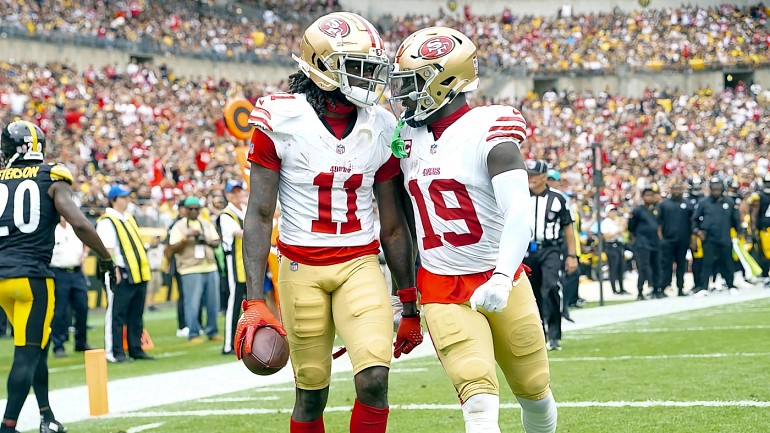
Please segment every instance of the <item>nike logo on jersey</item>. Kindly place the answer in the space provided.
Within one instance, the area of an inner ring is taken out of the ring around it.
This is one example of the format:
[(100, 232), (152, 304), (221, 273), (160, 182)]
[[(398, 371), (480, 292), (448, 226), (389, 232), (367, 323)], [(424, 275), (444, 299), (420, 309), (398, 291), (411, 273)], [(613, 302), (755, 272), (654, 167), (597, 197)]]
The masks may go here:
[(18, 168), (9, 168), (0, 170), (0, 180), (23, 179), (29, 178), (33, 178), (37, 177), (40, 166), (33, 166), (32, 167)]

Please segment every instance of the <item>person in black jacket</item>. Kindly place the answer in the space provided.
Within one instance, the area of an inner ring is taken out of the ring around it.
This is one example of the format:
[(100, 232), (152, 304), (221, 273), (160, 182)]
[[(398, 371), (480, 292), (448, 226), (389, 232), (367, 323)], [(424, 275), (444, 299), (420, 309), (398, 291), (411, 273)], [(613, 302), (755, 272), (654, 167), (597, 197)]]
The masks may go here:
[(659, 253), (660, 247), (660, 240), (658, 230), (658, 211), (655, 207), (659, 194), (659, 187), (653, 183), (642, 191), (643, 204), (633, 209), (628, 225), (628, 230), (634, 237), (634, 254), (636, 259), (638, 274), (637, 287), (638, 293), (637, 300), (644, 300), (643, 289), (645, 281), (651, 289), (650, 297), (657, 298), (665, 296), (659, 283), (660, 257)]
[[(694, 283), (694, 287), (706, 287), (708, 282), (701, 282), (700, 280), (702, 273), (703, 256), (702, 241), (698, 237), (693, 234), (690, 241), (690, 248), (692, 255), (692, 270)], [(698, 204), (703, 198), (703, 182), (699, 176), (693, 175), (688, 179), (689, 191), (685, 199), (693, 209), (694, 213), (697, 210)]]
[(661, 253), (662, 257), (661, 266), (661, 277), (660, 286), (664, 291), (672, 282), (673, 266), (676, 262), (676, 276), (678, 292), (678, 296), (684, 296), (684, 275), (687, 269), (686, 252), (690, 245), (690, 241), (692, 222), (692, 217), (694, 213), (694, 207), (683, 198), (683, 186), (679, 183), (674, 183), (671, 187), (671, 195), (658, 206), (658, 217), (661, 242)]
[[(725, 281), (731, 294), (737, 294), (733, 279), (732, 246), (730, 229), (740, 230), (739, 218), (733, 201), (723, 195), (724, 185), (721, 179), (715, 177), (709, 181), (710, 196), (701, 200), (695, 212), (693, 233), (702, 240), (704, 255), (700, 283), (707, 283), (715, 268)], [(707, 286), (694, 287), (693, 292), (701, 297), (707, 293)]]

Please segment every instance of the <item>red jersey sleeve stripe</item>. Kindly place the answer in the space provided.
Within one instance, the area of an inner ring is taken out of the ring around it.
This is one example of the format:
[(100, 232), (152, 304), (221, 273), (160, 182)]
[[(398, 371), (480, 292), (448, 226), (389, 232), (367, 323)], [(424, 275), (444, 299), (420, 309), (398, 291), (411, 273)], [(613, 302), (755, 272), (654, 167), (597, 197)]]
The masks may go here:
[(526, 135), (526, 131), (524, 127), (517, 125), (499, 125), (497, 126), (493, 126), (489, 129), (490, 133), (492, 131), (518, 131), (522, 132)]
[(261, 113), (269, 120), (271, 120), (271, 115), (269, 111), (263, 108), (259, 107), (255, 107), (249, 117), (253, 116), (255, 117), (259, 115), (255, 113)]
[(504, 132), (500, 133), (490, 134), (486, 139), (487, 142), (497, 139), (502, 138), (511, 138), (517, 140), (521, 142), (526, 139), (526, 134), (519, 134), (512, 132)]
[(256, 126), (260, 126), (270, 131), (272, 131), (272, 129), (267, 120), (264, 119), (260, 117), (256, 117), (250, 116), (248, 122), (248, 123)]
[(248, 156), (249, 161), (260, 165), (271, 170), (278, 172), (280, 171), (281, 161), (277, 153), (274, 143), (270, 137), (266, 135), (261, 129), (255, 129), (252, 136), (250, 150)]
[(521, 116), (502, 116), (504, 117), (500, 117), (495, 121), (501, 122), (508, 121), (512, 121), (525, 122), (525, 119)]

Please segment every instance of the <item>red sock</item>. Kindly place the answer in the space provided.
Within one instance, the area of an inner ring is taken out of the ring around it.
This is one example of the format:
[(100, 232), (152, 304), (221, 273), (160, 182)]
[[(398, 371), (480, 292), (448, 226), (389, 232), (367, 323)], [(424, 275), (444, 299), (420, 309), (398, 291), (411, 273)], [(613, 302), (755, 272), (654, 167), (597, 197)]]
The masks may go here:
[(350, 433), (385, 433), (386, 429), (389, 410), (387, 407), (382, 409), (371, 407), (361, 403), (356, 398), (350, 422)]
[(290, 422), (290, 433), (325, 433), (323, 417), (322, 417), (310, 422), (298, 422), (292, 418)]

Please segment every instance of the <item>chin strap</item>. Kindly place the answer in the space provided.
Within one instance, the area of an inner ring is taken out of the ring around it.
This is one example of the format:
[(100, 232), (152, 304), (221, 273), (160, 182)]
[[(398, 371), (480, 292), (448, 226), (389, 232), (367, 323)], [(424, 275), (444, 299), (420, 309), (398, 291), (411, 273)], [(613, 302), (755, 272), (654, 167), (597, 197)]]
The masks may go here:
[(393, 133), (390, 146), (391, 146), (391, 150), (394, 156), (400, 159), (406, 158), (408, 155), (405, 148), (405, 144), (404, 140), (400, 136), (400, 132), (406, 122), (401, 118), (400, 118)]

